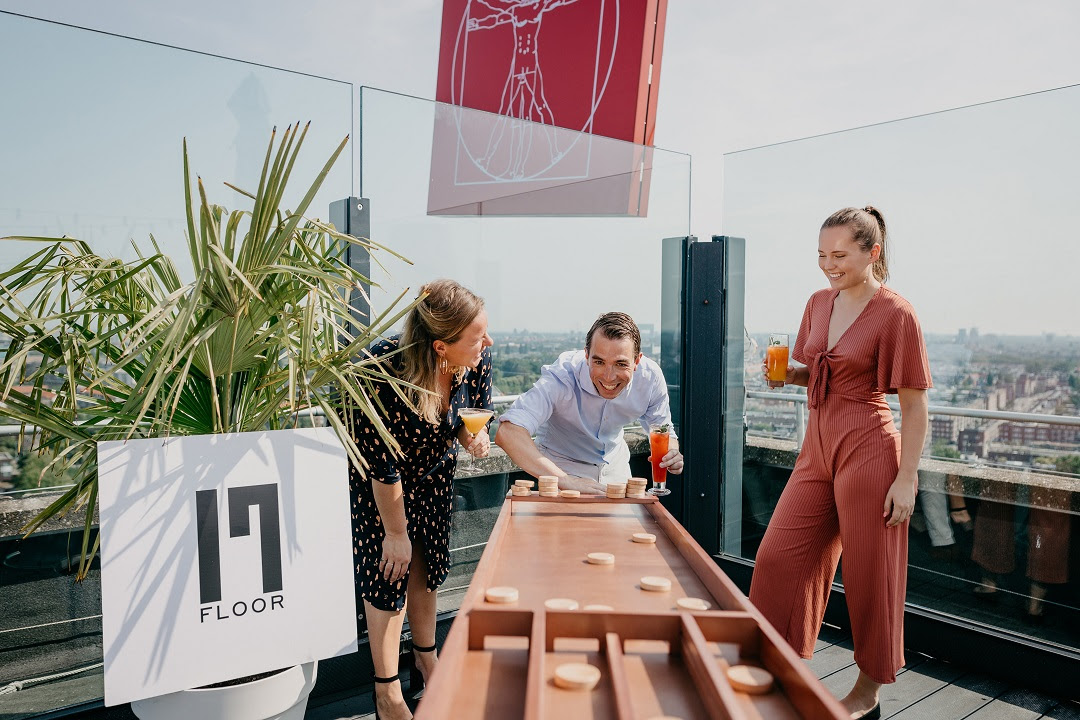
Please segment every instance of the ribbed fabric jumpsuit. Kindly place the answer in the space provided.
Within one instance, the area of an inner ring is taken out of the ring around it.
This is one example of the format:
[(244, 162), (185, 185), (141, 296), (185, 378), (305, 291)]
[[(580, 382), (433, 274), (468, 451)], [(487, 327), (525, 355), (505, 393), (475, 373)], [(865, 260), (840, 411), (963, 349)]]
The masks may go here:
[(810, 376), (808, 388), (809, 420), (801, 453), (775, 510), (756, 557), (750, 599), (804, 659), (811, 657), (842, 550), (842, 573), (852, 628), (856, 664), (875, 681), (890, 684), (903, 664), (903, 613), (906, 589), (908, 522), (886, 529), (883, 509), (885, 498), (899, 468), (900, 438), (884, 395), (900, 388), (925, 389), (932, 383), (921, 329), (910, 303), (883, 285), (832, 348), (827, 348), (830, 317), (838, 291), (826, 289), (812, 295), (807, 305), (792, 355), (795, 360), (808, 366)]

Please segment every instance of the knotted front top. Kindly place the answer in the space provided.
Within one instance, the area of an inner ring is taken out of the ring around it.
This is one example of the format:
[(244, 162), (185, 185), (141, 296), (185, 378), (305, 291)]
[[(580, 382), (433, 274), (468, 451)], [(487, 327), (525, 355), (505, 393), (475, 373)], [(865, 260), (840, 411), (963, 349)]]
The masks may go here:
[(910, 304), (883, 284), (831, 349), (827, 347), (830, 322), (834, 303), (839, 291), (827, 289), (816, 292), (808, 301), (792, 354), (793, 359), (808, 366), (808, 404), (811, 409), (819, 409), (830, 395), (881, 403), (883, 394), (896, 393), (899, 388), (925, 389), (933, 386), (926, 351), (918, 320)]

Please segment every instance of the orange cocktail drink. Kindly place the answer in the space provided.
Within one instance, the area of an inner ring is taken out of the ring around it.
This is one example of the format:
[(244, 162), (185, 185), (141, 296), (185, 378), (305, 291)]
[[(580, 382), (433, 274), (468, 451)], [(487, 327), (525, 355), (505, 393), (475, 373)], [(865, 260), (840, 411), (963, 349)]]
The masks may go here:
[(461, 408), (459, 411), (459, 416), (470, 434), (476, 435), (482, 431), (487, 423), (493, 417), (493, 411), (488, 409), (480, 408)]
[(650, 460), (652, 468), (652, 478), (654, 485), (649, 492), (655, 495), (665, 495), (671, 492), (666, 488), (667, 470), (660, 465), (670, 448), (670, 426), (666, 425), (651, 426), (649, 438), (650, 444)]
[(769, 339), (769, 343), (766, 349), (766, 365), (768, 386), (774, 388), (783, 387), (786, 382), (789, 355), (788, 338), (787, 334), (772, 334)]

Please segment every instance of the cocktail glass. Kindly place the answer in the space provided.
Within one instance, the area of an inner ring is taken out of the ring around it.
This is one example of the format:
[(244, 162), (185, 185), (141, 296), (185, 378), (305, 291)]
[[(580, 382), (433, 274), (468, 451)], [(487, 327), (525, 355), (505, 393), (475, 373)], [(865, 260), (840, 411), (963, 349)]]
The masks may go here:
[(475, 436), (482, 431), (487, 423), (493, 416), (493, 411), (489, 409), (479, 408), (459, 408), (458, 414), (469, 433)]
[(656, 496), (665, 496), (672, 492), (666, 487), (667, 469), (659, 465), (670, 449), (670, 436), (671, 428), (669, 424), (656, 426), (650, 426), (650, 459), (652, 470), (653, 487), (649, 489), (649, 493)]
[(784, 387), (786, 381), (789, 353), (788, 334), (775, 333), (769, 335), (769, 343), (766, 349), (766, 362), (768, 386), (772, 388)]

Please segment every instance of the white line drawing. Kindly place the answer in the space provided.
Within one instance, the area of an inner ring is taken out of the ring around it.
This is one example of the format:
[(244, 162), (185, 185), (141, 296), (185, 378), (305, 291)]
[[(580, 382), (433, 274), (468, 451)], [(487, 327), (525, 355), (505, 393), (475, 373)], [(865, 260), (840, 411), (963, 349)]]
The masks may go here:
[[(459, 145), (458, 160), (465, 159), (487, 179), (478, 182), (508, 182), (555, 178), (546, 173), (554, 168), (583, 137), (592, 130), (593, 117), (606, 88), (614, 64), (620, 12), (619, 0), (600, 0), (591, 105), (580, 132), (556, 127), (554, 114), (545, 96), (544, 79), (539, 60), (539, 41), (543, 18), (557, 8), (573, 4), (579, 0), (468, 0), (458, 29), (453, 60), (450, 101), (457, 106), (463, 106), (469, 35), (504, 26), (512, 28), (514, 35), (514, 49), (508, 60), (507, 76), (503, 87), (498, 114), (483, 122), (472, 120), (471, 125), (483, 124), (490, 127), (483, 140), (478, 140), (475, 127), (467, 134), (462, 127), (461, 112), (457, 114)], [(601, 56), (604, 21), (610, 14), (613, 18), (613, 33), (607, 67), (602, 69)], [(569, 178), (588, 177), (588, 155), (586, 151), (585, 167), (576, 169), (562, 168)], [(476, 184), (475, 173), (470, 173), (471, 180), (465, 180), (455, 166), (455, 180), (460, 184)]]

